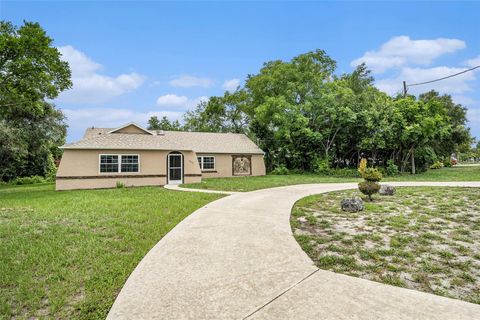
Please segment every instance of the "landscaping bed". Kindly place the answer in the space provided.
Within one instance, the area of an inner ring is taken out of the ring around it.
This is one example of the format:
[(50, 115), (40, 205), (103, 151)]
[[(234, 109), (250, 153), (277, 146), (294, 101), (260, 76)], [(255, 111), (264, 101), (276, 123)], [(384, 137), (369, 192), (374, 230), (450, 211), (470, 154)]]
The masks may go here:
[(39, 318), (68, 319), (104, 319), (119, 292), (130, 274), (145, 255), (165, 234), (192, 212), (206, 204), (222, 196), (215, 194), (176, 192), (157, 187), (67, 191), (55, 192), (53, 183), (44, 185), (6, 186), (0, 188), (0, 318), (34, 319)]
[(294, 235), (300, 245), (319, 268), (393, 285), (463, 300), (480, 304), (480, 190), (474, 188), (417, 187), (413, 188), (398, 188), (395, 196), (374, 196), (375, 202), (365, 201), (365, 210), (357, 213), (348, 213), (340, 210), (340, 201), (347, 197), (359, 196), (359, 192), (355, 190), (329, 193), (307, 197), (297, 202), (292, 211), (291, 224)]

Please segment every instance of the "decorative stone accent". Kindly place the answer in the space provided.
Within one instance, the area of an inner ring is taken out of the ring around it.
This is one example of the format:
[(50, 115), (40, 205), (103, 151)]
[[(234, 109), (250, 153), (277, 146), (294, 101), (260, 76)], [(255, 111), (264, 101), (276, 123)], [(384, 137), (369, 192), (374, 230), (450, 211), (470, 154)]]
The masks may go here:
[(353, 197), (355, 198), (346, 198), (341, 201), (341, 207), (343, 211), (350, 212), (358, 212), (363, 210), (364, 208), (364, 204), (362, 199), (358, 197)]
[(252, 171), (251, 170), (251, 156), (244, 156), (242, 155), (238, 156), (234, 155), (233, 157), (232, 155), (232, 175), (236, 176), (240, 176), (251, 175)]
[(382, 195), (393, 196), (395, 194), (396, 190), (396, 188), (394, 186), (390, 185), (382, 184), (380, 190), (379, 189), (379, 194)]

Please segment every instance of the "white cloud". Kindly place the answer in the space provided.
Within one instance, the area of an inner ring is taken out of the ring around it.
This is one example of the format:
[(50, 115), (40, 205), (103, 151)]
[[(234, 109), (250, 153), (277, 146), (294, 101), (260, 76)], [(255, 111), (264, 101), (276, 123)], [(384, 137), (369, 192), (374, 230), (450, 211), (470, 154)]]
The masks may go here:
[[(404, 80), (409, 84), (420, 83), (440, 78), (466, 70), (465, 68), (460, 68), (441, 66), (440, 67), (426, 68), (418, 68), (404, 67), (396, 77), (383, 79), (376, 81), (377, 88), (391, 95), (402, 91)], [(409, 89), (409, 93), (416, 94), (428, 91), (433, 89), (441, 93), (456, 94), (460, 94), (472, 90), (469, 83), (470, 82), (476, 79), (474, 72), (470, 72), (458, 76), (429, 84), (411, 87)]]
[(355, 67), (363, 62), (375, 73), (382, 73), (392, 68), (398, 68), (409, 64), (426, 65), (430, 64), (433, 60), (445, 54), (454, 52), (467, 46), (463, 40), (441, 38), (429, 40), (413, 40), (406, 36), (398, 36), (392, 38), (382, 45), (378, 50), (368, 51), (361, 57), (351, 62), (351, 66)]
[(62, 60), (67, 61), (73, 74), (77, 76), (81, 76), (90, 75), (102, 69), (101, 65), (88, 58), (84, 53), (77, 50), (68, 44), (67, 46), (59, 47), (58, 49), (62, 55)]
[[(479, 127), (480, 129), (480, 109), (470, 108), (467, 111), (467, 117), (469, 124), (470, 128), (475, 129), (473, 128), (478, 128), (476, 129), (477, 131)], [(480, 136), (476, 136), (479, 138), (480, 138)], [(476, 133), (474, 132), (473, 132), (474, 134)]]
[(180, 96), (173, 94), (168, 94), (161, 96), (157, 99), (156, 104), (164, 109), (168, 110), (173, 109), (178, 109), (185, 110), (193, 108), (202, 101), (207, 101), (209, 97), (201, 96), (196, 98), (190, 99), (185, 96)]
[(159, 97), (156, 102), (158, 106), (177, 107), (184, 107), (188, 101), (188, 98), (185, 96), (178, 96), (174, 94), (168, 94)]
[(480, 55), (476, 57), (468, 60), (466, 62), (465, 60), (465, 65), (466, 65), (471, 68), (475, 67), (480, 65)]
[(169, 83), (171, 86), (178, 87), (188, 88), (189, 87), (201, 87), (205, 88), (210, 87), (214, 84), (212, 80), (208, 78), (201, 78), (193, 76), (188, 75), (184, 75), (170, 81)]
[(113, 77), (108, 76), (98, 73), (102, 69), (102, 65), (94, 61), (88, 57), (82, 52), (70, 46), (58, 47), (62, 55), (62, 59), (68, 62), (72, 71), (72, 76), (73, 88), (64, 92), (58, 97), (58, 101), (70, 103), (100, 103), (138, 88), (144, 81), (144, 77), (138, 73), (123, 74)]
[(453, 94), (452, 99), (455, 103), (464, 105), (465, 106), (470, 106), (478, 104), (478, 101), (470, 97), (462, 95), (454, 95)]
[(132, 121), (144, 126), (146, 126), (148, 119), (152, 116), (162, 117), (165, 116), (172, 120), (178, 120), (182, 118), (183, 112), (179, 111), (152, 111), (140, 112), (127, 109), (105, 108), (86, 108), (84, 109), (63, 109), (69, 123), (68, 134), (69, 141), (74, 141), (81, 138), (86, 128), (94, 126), (97, 127), (114, 128)]
[(222, 88), (226, 90), (227, 91), (231, 92), (235, 91), (240, 84), (240, 79), (229, 79), (231, 80), (227, 80), (223, 83)]

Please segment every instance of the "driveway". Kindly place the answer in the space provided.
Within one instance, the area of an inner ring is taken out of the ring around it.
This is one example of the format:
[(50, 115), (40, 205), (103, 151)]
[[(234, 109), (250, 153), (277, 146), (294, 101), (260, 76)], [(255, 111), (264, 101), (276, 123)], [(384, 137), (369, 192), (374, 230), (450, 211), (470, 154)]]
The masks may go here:
[[(318, 269), (300, 247), (292, 235), (289, 219), (291, 208), (297, 200), (312, 194), (356, 188), (356, 183), (318, 184), (288, 186), (234, 194), (211, 203), (191, 214), (160, 241), (142, 260), (126, 282), (108, 315), (109, 319), (322, 319), (479, 319), (480, 305), (472, 304), (416, 291), (395, 287)], [(480, 182), (397, 182), (388, 184), (399, 186), (457, 186), (480, 187)]]

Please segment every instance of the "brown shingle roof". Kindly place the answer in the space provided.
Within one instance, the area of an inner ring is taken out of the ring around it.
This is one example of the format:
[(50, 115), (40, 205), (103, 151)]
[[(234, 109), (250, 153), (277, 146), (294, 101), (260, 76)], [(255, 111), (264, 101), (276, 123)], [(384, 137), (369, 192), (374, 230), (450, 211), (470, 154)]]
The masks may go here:
[(144, 134), (108, 133), (115, 129), (109, 128), (89, 128), (85, 133), (83, 139), (77, 142), (64, 145), (62, 148), (67, 149), (96, 149), (151, 150), (176, 150), (183, 151), (192, 150), (198, 153), (232, 153), (255, 154), (263, 154), (262, 150), (244, 134), (224, 133), (195, 132), (175, 131), (161, 131), (149, 130), (154, 135)]

